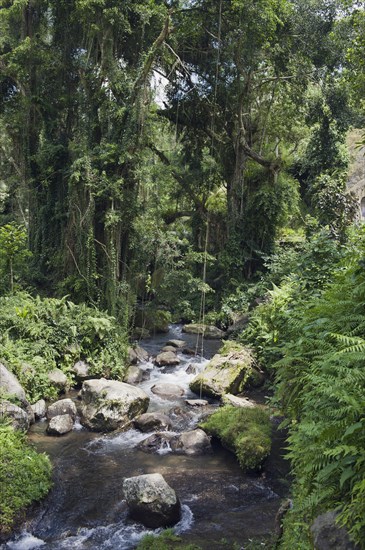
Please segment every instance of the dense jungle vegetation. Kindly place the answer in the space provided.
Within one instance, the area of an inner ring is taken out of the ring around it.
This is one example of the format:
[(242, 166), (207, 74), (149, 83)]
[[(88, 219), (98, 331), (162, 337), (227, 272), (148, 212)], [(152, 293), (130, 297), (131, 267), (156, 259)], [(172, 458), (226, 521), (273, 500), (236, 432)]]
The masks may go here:
[[(70, 366), (79, 359), (87, 360), (96, 374), (119, 379), (125, 370), (127, 344), (136, 327), (145, 327), (147, 317), (164, 322), (205, 322), (223, 329), (234, 326), (233, 337), (252, 349), (262, 369), (267, 372), (274, 394), (274, 404), (287, 420), (289, 453), (294, 477), (292, 510), (286, 515), (281, 549), (311, 549), (309, 526), (319, 512), (335, 509), (358, 547), (365, 548), (365, 232), (358, 220), (358, 203), (346, 190), (349, 162), (346, 138), (350, 129), (365, 127), (365, 14), (363, 2), (337, 0), (0, 0), (0, 358), (18, 377), (31, 401), (55, 396), (46, 374), (56, 366), (70, 376)], [(2, 452), (21, 460), (23, 440), (1, 424), (0, 439), (7, 443)], [(42, 455), (38, 468), (43, 480), (49, 465)], [(43, 494), (48, 483), (44, 480), (37, 499)], [(11, 524), (9, 509), (1, 513)]]

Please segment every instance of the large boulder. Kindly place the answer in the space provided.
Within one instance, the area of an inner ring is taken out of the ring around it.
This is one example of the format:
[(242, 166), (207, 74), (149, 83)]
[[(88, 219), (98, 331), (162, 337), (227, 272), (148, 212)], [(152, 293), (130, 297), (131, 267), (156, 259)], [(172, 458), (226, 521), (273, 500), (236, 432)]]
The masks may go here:
[(199, 394), (217, 398), (222, 396), (227, 393), (236, 394), (242, 391), (251, 374), (254, 360), (249, 351), (244, 349), (231, 351), (226, 355), (216, 354), (201, 373), (198, 374), (190, 383), (190, 389), (197, 394)]
[(26, 397), (25, 391), (14, 374), (9, 371), (4, 365), (0, 363), (0, 394), (2, 394), (5, 399), (15, 399), (20, 407), (25, 410), (29, 420), (30, 424), (34, 422), (34, 414), (30, 404)]
[(175, 384), (169, 383), (160, 383), (152, 386), (151, 389), (152, 392), (162, 398), (170, 400), (176, 399), (184, 395), (186, 391), (182, 387)]
[(182, 329), (184, 333), (195, 334), (199, 334), (203, 335), (207, 339), (222, 339), (225, 335), (224, 331), (221, 330), (213, 325), (206, 325), (196, 323), (198, 324), (190, 324), (184, 325)]
[(71, 431), (74, 425), (74, 421), (71, 415), (67, 414), (61, 414), (51, 418), (48, 425), (47, 429), (47, 433), (51, 435), (63, 435)]
[(76, 420), (77, 411), (75, 403), (70, 399), (68, 398), (57, 401), (48, 407), (47, 412), (47, 419), (49, 420), (56, 416), (65, 415), (70, 415), (74, 422), (75, 418)]
[(360, 547), (351, 542), (347, 531), (344, 527), (337, 526), (336, 519), (338, 514), (334, 511), (329, 511), (317, 517), (311, 527), (311, 531), (313, 538), (314, 548), (317, 550), (355, 550)]
[(4, 417), (9, 419), (12, 425), (15, 430), (27, 431), (30, 425), (30, 421), (27, 412), (20, 407), (6, 400), (0, 402), (0, 417)]
[(48, 378), (50, 382), (58, 391), (62, 392), (66, 392), (69, 388), (69, 383), (66, 375), (60, 369), (56, 368), (54, 369), (48, 373)]
[(142, 432), (163, 431), (171, 429), (171, 421), (168, 416), (160, 412), (152, 412), (150, 413), (145, 413), (138, 417), (134, 422), (135, 426)]
[(124, 495), (128, 505), (131, 517), (136, 520), (142, 522), (146, 527), (153, 528), (166, 527), (174, 525), (180, 520), (181, 514), (181, 506), (175, 492), (167, 483), (161, 474), (155, 473), (153, 474), (147, 474), (125, 479), (123, 485)]
[(82, 424), (91, 430), (100, 431), (112, 431), (116, 429), (123, 429), (129, 426), (134, 417), (146, 412), (149, 404), (149, 398), (143, 390), (137, 387), (122, 382), (111, 380), (102, 379), (87, 380), (83, 384), (81, 393), (82, 403)]
[(180, 360), (174, 351), (166, 351), (157, 355), (154, 361), (157, 366), (174, 366), (179, 364)]

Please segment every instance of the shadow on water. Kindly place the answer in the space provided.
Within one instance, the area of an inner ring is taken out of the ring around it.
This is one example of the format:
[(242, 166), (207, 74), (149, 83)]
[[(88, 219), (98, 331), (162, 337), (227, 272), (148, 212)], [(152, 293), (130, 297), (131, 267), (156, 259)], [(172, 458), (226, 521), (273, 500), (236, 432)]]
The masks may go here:
[[(168, 453), (148, 454), (136, 448), (137, 444), (150, 434), (143, 434), (133, 429), (126, 432), (104, 435), (92, 433), (80, 428), (60, 438), (50, 437), (45, 432), (46, 422), (40, 422), (33, 426), (30, 437), (37, 449), (49, 453), (54, 467), (54, 487), (46, 499), (32, 511), (21, 535), (1, 547), (5, 550), (31, 550), (38, 547), (47, 550), (56, 550), (73, 548), (109, 550), (135, 548), (142, 536), (148, 532), (145, 528), (129, 520), (126, 505), (123, 499), (122, 486), (124, 478), (147, 473), (160, 472), (177, 493), (183, 505), (182, 519), (175, 529), (188, 542), (193, 542), (206, 549), (232, 548), (233, 542), (244, 543), (247, 539), (267, 536), (273, 531), (275, 518), (281, 499), (287, 492), (288, 466), (281, 456), (284, 434), (278, 431), (274, 433), (273, 450), (262, 473), (247, 475), (241, 471), (234, 456), (217, 444), (213, 444), (213, 454), (192, 457)], [(186, 388), (191, 375), (186, 375), (186, 367), (194, 358), (181, 356), (181, 363), (174, 373), (164, 373), (148, 362), (143, 366), (150, 371), (151, 378), (143, 387), (153, 398), (152, 409), (186, 411), (185, 426), (180, 424), (178, 430), (189, 429), (199, 421), (199, 412), (188, 411), (183, 398), (168, 402), (157, 398), (148, 390), (157, 381), (177, 377), (178, 383)], [(169, 334), (141, 343), (152, 356), (156, 354), (169, 338), (181, 338), (187, 341), (189, 346), (194, 346), (194, 337), (180, 333), (180, 327), (173, 327)], [(205, 345), (206, 355), (211, 356), (218, 350), (219, 342), (212, 341)], [(226, 539), (228, 546), (222, 545), (222, 539)], [(218, 404), (211, 404), (211, 410)]]

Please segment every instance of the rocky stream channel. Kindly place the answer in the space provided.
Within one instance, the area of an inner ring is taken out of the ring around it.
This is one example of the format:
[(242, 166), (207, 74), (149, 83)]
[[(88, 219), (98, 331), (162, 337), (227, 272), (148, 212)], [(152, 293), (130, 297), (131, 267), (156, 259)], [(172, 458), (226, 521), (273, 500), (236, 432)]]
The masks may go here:
[[(216, 442), (212, 444), (212, 452), (199, 456), (173, 453), (169, 444), (164, 441), (156, 452), (146, 452), (140, 448), (140, 443), (152, 435), (133, 428), (123, 432), (116, 431), (105, 435), (86, 430), (77, 420), (72, 431), (61, 437), (46, 435), (46, 421), (34, 423), (28, 436), (39, 452), (46, 452), (51, 458), (54, 469), (54, 486), (47, 498), (31, 510), (25, 524), (19, 528), (15, 537), (0, 547), (4, 550), (29, 550), (40, 548), (45, 550), (78, 549), (109, 550), (134, 548), (145, 534), (153, 531), (130, 519), (122, 489), (124, 478), (151, 473), (160, 473), (176, 492), (182, 504), (182, 516), (174, 531), (187, 543), (194, 543), (205, 549), (232, 549), (235, 543), (244, 548), (251, 539), (265, 540), (274, 531), (276, 515), (282, 500), (288, 493), (288, 464), (283, 458), (284, 434), (274, 428), (272, 450), (261, 473), (244, 474), (235, 457)], [(196, 407), (186, 404), (187, 399), (199, 399), (188, 387), (196, 371), (200, 371), (220, 346), (220, 341), (206, 340), (204, 344), (204, 358), (177, 352), (181, 363), (172, 367), (158, 367), (151, 360), (170, 339), (184, 339), (186, 346), (195, 349), (197, 335), (181, 334), (181, 326), (170, 326), (170, 332), (141, 342), (142, 347), (148, 352), (150, 359), (139, 364), (146, 376), (138, 385), (151, 397), (148, 412), (158, 411), (170, 416), (172, 432), (179, 433), (194, 429), (202, 418), (219, 406), (218, 400), (210, 399), (208, 405)], [(177, 384), (184, 389), (184, 396), (160, 397), (150, 390), (157, 383)], [(77, 391), (67, 395), (77, 403)]]

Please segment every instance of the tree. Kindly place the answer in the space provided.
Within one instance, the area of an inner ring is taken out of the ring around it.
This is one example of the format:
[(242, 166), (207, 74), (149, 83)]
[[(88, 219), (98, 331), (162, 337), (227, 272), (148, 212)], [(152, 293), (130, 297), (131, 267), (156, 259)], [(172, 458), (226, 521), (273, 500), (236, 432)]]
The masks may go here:
[(12, 294), (14, 290), (15, 271), (22, 269), (25, 260), (30, 257), (30, 253), (27, 248), (27, 233), (24, 227), (11, 223), (0, 227), (0, 260), (3, 270), (9, 278), (9, 287)]

